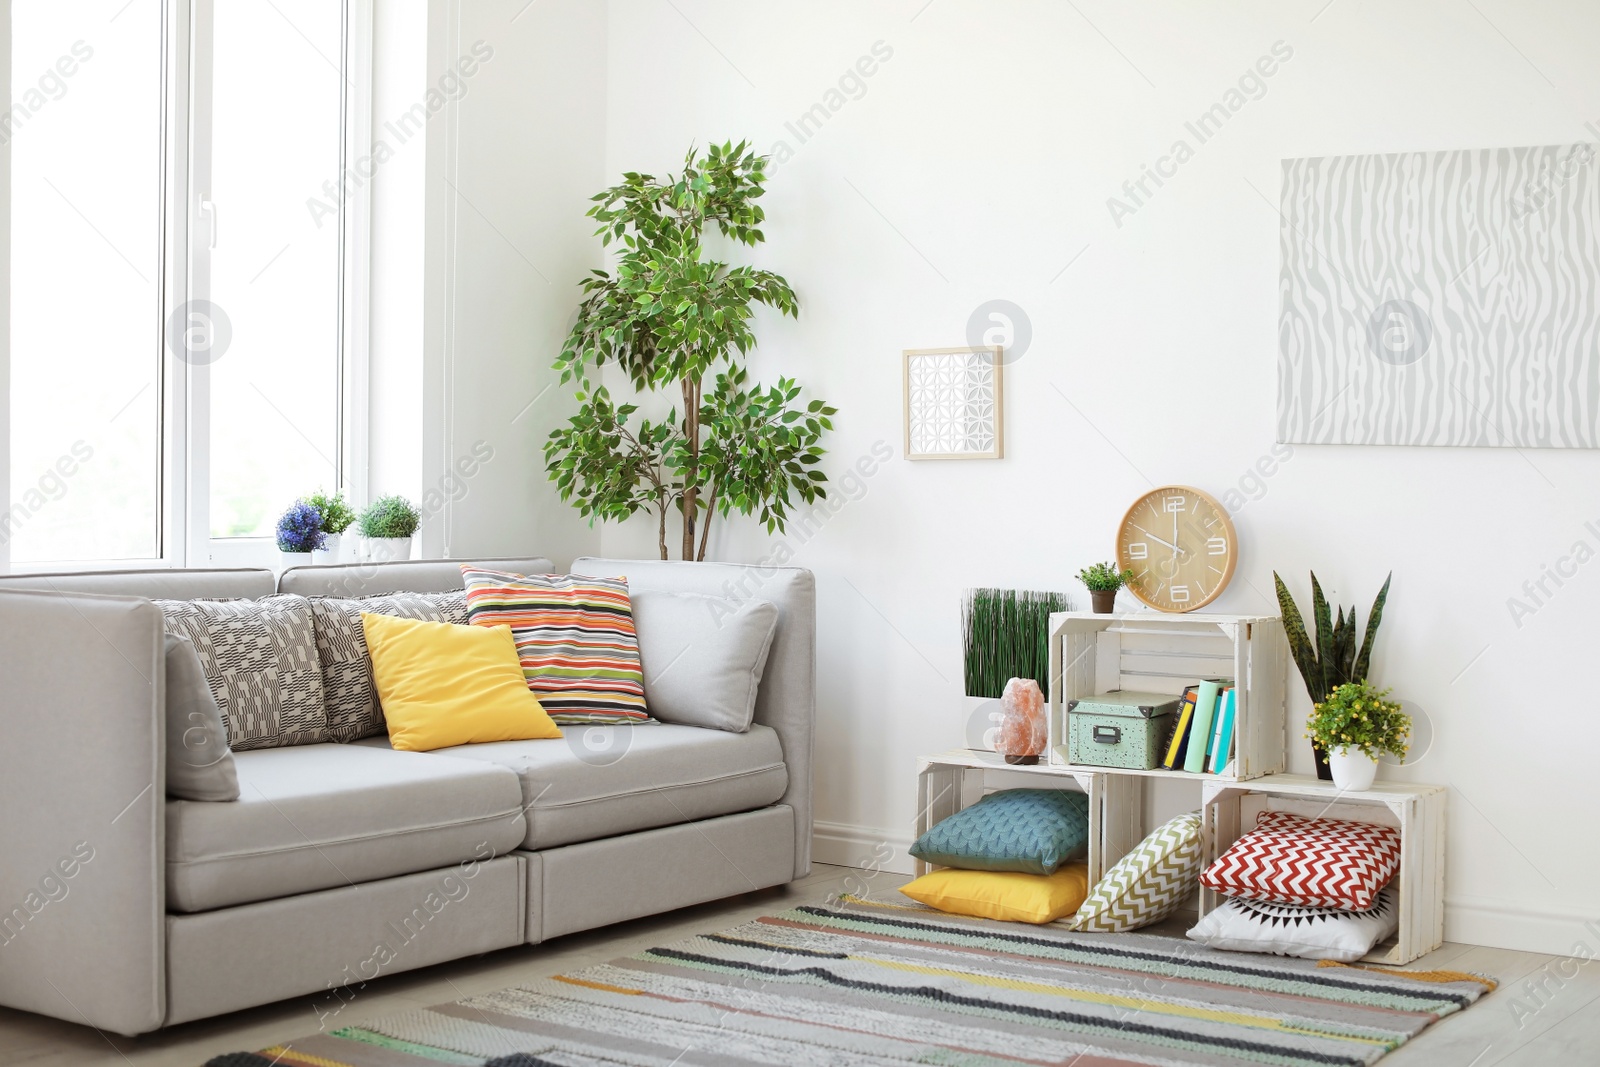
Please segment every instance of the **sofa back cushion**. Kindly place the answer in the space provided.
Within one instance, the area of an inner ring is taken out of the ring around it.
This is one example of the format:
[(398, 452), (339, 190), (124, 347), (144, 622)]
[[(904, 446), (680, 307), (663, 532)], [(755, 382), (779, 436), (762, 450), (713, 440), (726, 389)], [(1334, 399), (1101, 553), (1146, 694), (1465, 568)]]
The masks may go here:
[(421, 621), (459, 625), (468, 624), (465, 590), (447, 593), (398, 593), (357, 598), (314, 597), (309, 601), (321, 669), (329, 740), (345, 742), (384, 733), (386, 728), (361, 619), (362, 613), (391, 616)]
[(230, 748), (237, 751), (329, 741), (321, 671), (309, 601), (302, 597), (278, 594), (255, 600), (155, 600), (164, 615), (167, 632), (184, 635), (195, 645), (207, 682), (224, 718)]
[(750, 728), (762, 675), (779, 618), (778, 608), (768, 601), (679, 592), (649, 591), (630, 596), (643, 667), (645, 695), (652, 716), (661, 721), (741, 733)]
[(476, 567), (519, 574), (552, 573), (557, 569), (547, 557), (528, 556), (471, 560), (433, 559), (335, 565), (296, 566), (285, 570), (277, 581), (277, 591), (310, 597), (319, 596), (355, 598), (400, 592), (435, 593), (457, 591), (464, 589), (462, 565), (469, 563)]
[(544, 574), (523, 575), (478, 568), (462, 565), (471, 625), (511, 627), (528, 686), (558, 724), (621, 724), (648, 720), (637, 639), (626, 578)]
[(189, 638), (168, 632), (165, 638), (166, 712), (166, 791), (169, 796), (198, 801), (234, 801), (240, 794), (235, 764), (227, 742), (226, 729), (218, 704), (206, 680), (197, 652)]

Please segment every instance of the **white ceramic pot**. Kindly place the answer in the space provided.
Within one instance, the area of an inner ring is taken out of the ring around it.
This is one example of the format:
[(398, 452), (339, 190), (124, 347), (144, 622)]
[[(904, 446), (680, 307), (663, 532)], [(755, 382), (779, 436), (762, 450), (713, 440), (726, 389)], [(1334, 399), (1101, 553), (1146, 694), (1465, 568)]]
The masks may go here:
[(341, 534), (325, 534), (323, 547), (311, 553), (313, 563), (320, 565), (336, 564), (341, 562), (342, 545), (343, 539)]
[(280, 563), (280, 572), (296, 566), (309, 565), (313, 562), (313, 552), (291, 552), (279, 551)]
[(994, 751), (1002, 714), (1000, 698), (990, 698), (962, 696), (966, 724), (965, 743), (969, 749)]
[(1329, 752), (1328, 757), (1334, 784), (1340, 791), (1360, 791), (1369, 789), (1374, 783), (1378, 762), (1360, 749), (1351, 748), (1344, 754)]
[(366, 558), (373, 562), (385, 562), (407, 560), (411, 555), (412, 537), (402, 538), (365, 538)]

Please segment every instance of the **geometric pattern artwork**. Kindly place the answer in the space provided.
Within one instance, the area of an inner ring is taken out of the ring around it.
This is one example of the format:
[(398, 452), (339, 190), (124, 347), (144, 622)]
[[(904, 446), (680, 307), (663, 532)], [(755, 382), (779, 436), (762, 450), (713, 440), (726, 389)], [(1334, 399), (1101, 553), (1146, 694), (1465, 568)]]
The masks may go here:
[(1074, 930), (1106, 932), (1127, 932), (1158, 922), (1174, 913), (1196, 887), (1202, 859), (1200, 814), (1196, 812), (1176, 817), (1147, 836), (1134, 850), (1117, 862), (1097, 884), (1072, 921)]
[(1002, 450), (1001, 348), (997, 347), (915, 350), (904, 352), (906, 458), (1001, 458)]
[(1600, 188), (1595, 145), (1573, 145), (1297, 159), (1283, 162), (1277, 439), (1297, 443), (1565, 448), (1600, 448)]
[(198, 653), (206, 680), (221, 710), (230, 748), (236, 751), (326, 742), (329, 738), (319, 658), (309, 602), (304, 597), (276, 593), (256, 600), (195, 601), (157, 600), (168, 632), (189, 638)]
[(399, 593), (358, 598), (314, 597), (310, 603), (322, 673), (329, 741), (347, 742), (384, 733), (387, 729), (375, 688), (368, 649), (361, 620), (361, 612), (463, 626), (468, 623), (465, 590), (435, 594)]
[(1263, 811), (1254, 829), (1242, 836), (1200, 876), (1202, 884), (1225, 895), (1315, 907), (1330, 907), (1364, 911), (1373, 907), (1382, 888), (1392, 880), (1399, 866), (1401, 844), (1399, 831), (1387, 826), (1334, 819), (1309, 819), (1282, 811)]
[(996, 792), (939, 822), (912, 844), (909, 854), (932, 864), (971, 870), (1050, 874), (1070, 859), (1083, 854), (1089, 840), (1088, 799), (1084, 793), (1061, 790), (1012, 789)]

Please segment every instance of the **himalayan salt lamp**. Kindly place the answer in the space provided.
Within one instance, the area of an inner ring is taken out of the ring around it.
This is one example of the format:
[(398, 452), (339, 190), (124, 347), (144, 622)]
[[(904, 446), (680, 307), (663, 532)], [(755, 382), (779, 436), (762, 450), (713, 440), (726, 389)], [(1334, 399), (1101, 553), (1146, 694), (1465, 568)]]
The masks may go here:
[(1047, 729), (1043, 708), (1044, 698), (1038, 683), (1032, 679), (1012, 678), (1007, 682), (1001, 698), (1002, 711), (995, 749), (1005, 757), (1007, 764), (1036, 765), (1046, 745)]

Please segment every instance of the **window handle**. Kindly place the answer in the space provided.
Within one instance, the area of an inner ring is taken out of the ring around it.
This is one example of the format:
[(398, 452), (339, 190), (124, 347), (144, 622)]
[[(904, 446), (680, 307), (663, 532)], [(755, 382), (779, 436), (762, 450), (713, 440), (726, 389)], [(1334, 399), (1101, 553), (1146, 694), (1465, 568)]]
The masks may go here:
[(217, 245), (218, 233), (218, 226), (217, 209), (214, 201), (202, 197), (199, 202), (200, 212), (207, 218), (209, 225), (209, 249), (215, 249)]

